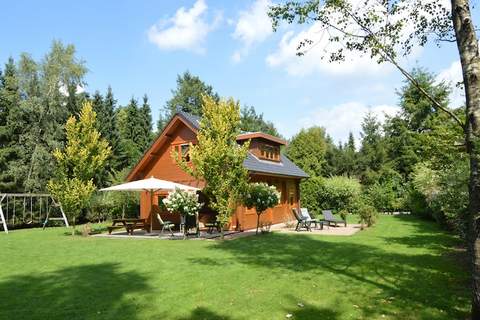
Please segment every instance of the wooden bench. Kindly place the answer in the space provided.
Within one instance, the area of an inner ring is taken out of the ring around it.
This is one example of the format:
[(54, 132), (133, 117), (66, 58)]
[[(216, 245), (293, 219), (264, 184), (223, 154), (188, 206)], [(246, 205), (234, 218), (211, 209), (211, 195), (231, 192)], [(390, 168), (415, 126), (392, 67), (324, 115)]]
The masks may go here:
[(110, 235), (113, 230), (118, 229), (125, 228), (125, 231), (126, 229), (128, 235), (133, 235), (133, 231), (136, 229), (145, 229), (146, 227), (146, 223), (145, 219), (141, 219), (132, 218), (128, 219), (113, 219), (112, 224), (112, 225), (107, 227)]

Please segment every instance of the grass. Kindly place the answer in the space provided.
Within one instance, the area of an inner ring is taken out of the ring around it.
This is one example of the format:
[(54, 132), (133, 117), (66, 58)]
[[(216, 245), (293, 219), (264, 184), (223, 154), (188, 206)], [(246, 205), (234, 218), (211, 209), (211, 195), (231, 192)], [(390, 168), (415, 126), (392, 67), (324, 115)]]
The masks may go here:
[(350, 237), (310, 235), (306, 232), (295, 234), (274, 233), (228, 241), (164, 241), (70, 237), (68, 229), (62, 228), (20, 230), (0, 235), (1, 268), (0, 273), (0, 319), (6, 319), (285, 319), (288, 313), (297, 319), (466, 319), (469, 307), (468, 276), (465, 266), (461, 263), (464, 253), (458, 249), (458, 239), (439, 230), (436, 225), (410, 217), (382, 216), (377, 226)]

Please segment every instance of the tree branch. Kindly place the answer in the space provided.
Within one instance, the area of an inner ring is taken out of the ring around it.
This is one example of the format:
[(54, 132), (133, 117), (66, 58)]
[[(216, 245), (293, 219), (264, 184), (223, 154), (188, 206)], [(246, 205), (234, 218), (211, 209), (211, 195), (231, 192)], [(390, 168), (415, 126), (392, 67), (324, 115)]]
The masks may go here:
[(385, 49), (383, 45), (376, 36), (369, 28), (362, 24), (356, 16), (346, 9), (345, 8), (345, 12), (371, 37), (380, 48), (379, 52), (382, 57), (387, 61), (394, 65), (416, 88), (429, 100), (430, 100), (435, 108), (444, 112), (450, 117), (465, 131), (465, 124), (449, 109), (443, 106), (423, 88), (413, 76), (401, 66), (389, 52)]

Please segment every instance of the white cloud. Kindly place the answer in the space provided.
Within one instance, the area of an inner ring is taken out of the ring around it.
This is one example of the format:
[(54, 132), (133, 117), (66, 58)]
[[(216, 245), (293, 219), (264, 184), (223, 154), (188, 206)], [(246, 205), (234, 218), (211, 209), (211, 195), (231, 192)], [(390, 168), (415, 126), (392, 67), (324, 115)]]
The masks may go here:
[(457, 84), (463, 81), (462, 70), (460, 61), (455, 61), (447, 68), (441, 71), (436, 78), (437, 82), (444, 81), (451, 86), (452, 90), (450, 97), (450, 105), (455, 108), (457, 108), (465, 105), (465, 95), (463, 85), (457, 86)]
[(252, 46), (262, 42), (273, 33), (270, 19), (267, 14), (268, 8), (271, 4), (270, 0), (256, 0), (248, 10), (240, 12), (238, 20), (235, 26), (235, 30), (232, 37), (240, 42), (242, 46), (240, 49), (236, 50), (232, 56), (233, 62), (239, 62), (248, 54)]
[[(331, 37), (337, 36), (342, 37), (341, 33), (331, 28), (325, 30), (319, 22), (315, 22), (308, 27), (298, 32), (290, 30), (285, 33), (278, 44), (277, 49), (266, 58), (266, 63), (271, 67), (279, 67), (285, 69), (288, 74), (296, 76), (304, 76), (309, 74), (318, 72), (333, 75), (350, 75), (355, 74), (363, 76), (381, 74), (393, 70), (392, 66), (386, 63), (379, 65), (375, 59), (371, 59), (369, 54), (362, 54), (357, 51), (351, 51), (343, 47), (341, 43), (330, 41)], [(380, 12), (384, 12), (384, 8), (379, 3), (374, 1), (369, 3), (368, 7), (365, 6), (365, 2), (361, 0), (349, 0), (356, 11), (366, 11), (371, 9)], [(339, 50), (343, 48), (343, 53), (345, 57), (345, 61), (337, 62), (329, 62), (330, 54)], [(349, 24), (348, 32), (354, 34), (366, 34), (352, 19)], [(411, 51), (409, 59), (415, 59), (421, 54), (422, 50), (421, 46), (414, 44)], [(297, 56), (299, 44), (305, 41), (306, 39), (314, 41), (312, 45), (307, 45), (302, 49), (304, 56)], [(414, 31), (412, 25), (406, 25), (401, 36), (404, 40)], [(408, 11), (402, 11), (397, 17), (390, 17), (391, 21), (404, 19)], [(410, 61), (404, 57), (399, 63), (406, 64)]]
[(320, 107), (313, 111), (306, 117), (300, 119), (298, 123), (300, 127), (306, 128), (314, 126), (320, 126), (325, 128), (328, 135), (329, 135), (337, 142), (341, 141), (346, 142), (351, 131), (357, 140), (357, 146), (360, 139), (361, 125), (363, 119), (368, 112), (370, 112), (377, 116), (378, 120), (383, 123), (387, 116), (393, 116), (399, 111), (399, 107), (390, 105), (381, 105), (371, 106), (371, 107), (359, 102), (348, 102), (328, 108)]
[(204, 0), (197, 0), (193, 6), (189, 9), (182, 7), (178, 9), (173, 17), (161, 20), (150, 27), (147, 33), (149, 41), (153, 43), (163, 50), (185, 50), (192, 51), (196, 53), (205, 53), (204, 43), (208, 33), (216, 28), (222, 18), (219, 12), (210, 24), (206, 19), (206, 15), (208, 8)]
[[(341, 62), (328, 62), (329, 53), (337, 50), (339, 47), (339, 43), (331, 43), (327, 33), (320, 29), (320, 23), (314, 23), (312, 26), (305, 30), (296, 33), (290, 30), (285, 33), (279, 43), (276, 51), (267, 56), (266, 61), (270, 67), (283, 67), (289, 75), (302, 76), (317, 72), (338, 75), (346, 75), (355, 73), (372, 74), (387, 70), (387, 66), (378, 64), (367, 56), (362, 56), (356, 52), (345, 51), (345, 61)], [(297, 56), (297, 49), (300, 43), (306, 39), (317, 39), (315, 44), (302, 56)]]

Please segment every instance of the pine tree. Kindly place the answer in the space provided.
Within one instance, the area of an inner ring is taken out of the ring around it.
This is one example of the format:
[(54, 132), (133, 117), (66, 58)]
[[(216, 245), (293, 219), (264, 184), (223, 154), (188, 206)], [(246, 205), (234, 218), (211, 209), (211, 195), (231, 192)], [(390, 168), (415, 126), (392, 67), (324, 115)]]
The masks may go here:
[(241, 130), (245, 132), (261, 132), (273, 135), (274, 136), (280, 136), (277, 130), (272, 122), (265, 121), (262, 113), (258, 114), (253, 106), (248, 107), (244, 106), (241, 110)]
[(357, 157), (356, 153), (355, 140), (352, 132), (350, 132), (349, 135), (348, 141), (343, 149), (344, 151), (343, 162), (344, 174), (348, 176), (348, 177), (352, 177), (355, 176), (357, 169)]
[(361, 136), (362, 140), (359, 155), (360, 159), (359, 164), (359, 168), (362, 180), (365, 183), (372, 183), (371, 173), (379, 172), (387, 162), (387, 156), (384, 135), (383, 137), (381, 124), (373, 113), (369, 113), (363, 118)]
[(149, 148), (153, 139), (152, 126), (152, 122), (151, 109), (149, 104), (147, 95), (145, 94), (143, 97), (143, 102), (141, 108), (139, 109), (140, 117), (142, 128), (142, 134), (139, 138), (138, 144), (142, 154)]
[(125, 157), (124, 165), (127, 167), (132, 167), (139, 159), (143, 153), (142, 147), (143, 139), (139, 138), (143, 136), (145, 132), (144, 129), (142, 116), (139, 109), (137, 100), (132, 97), (128, 105), (119, 109), (117, 113), (117, 120), (120, 137), (121, 147), (124, 153)]
[[(102, 117), (103, 117), (101, 129), (99, 129), (102, 135), (109, 143), (112, 149), (112, 157), (108, 161), (109, 172), (115, 172), (120, 171), (124, 168), (122, 164), (124, 156), (125, 156), (120, 143), (120, 134), (118, 130), (117, 120), (116, 113), (116, 101), (113, 94), (112, 88), (109, 86), (106, 93), (103, 104), (103, 112)], [(99, 118), (97, 118), (99, 123)]]
[(18, 160), (18, 141), (19, 143), (18, 127), (14, 124), (15, 116), (18, 112), (20, 97), (20, 93), (16, 67), (13, 58), (9, 58), (6, 64), (4, 73), (0, 72), (0, 188), (3, 192), (18, 191), (18, 186), (12, 168)]
[(182, 111), (201, 116), (202, 114), (202, 102), (203, 104), (202, 96), (205, 95), (212, 97), (213, 100), (218, 103), (220, 99), (219, 95), (214, 91), (212, 86), (205, 83), (197, 76), (192, 75), (188, 70), (181, 75), (177, 75), (177, 88), (172, 91), (173, 97), (167, 101), (165, 108), (168, 118), (172, 117), (177, 111), (179, 107)]
[(291, 160), (311, 176), (321, 176), (322, 174), (325, 163), (325, 155), (327, 147), (326, 142), (325, 130), (320, 127), (312, 127), (307, 129), (303, 129), (292, 138), (286, 149), (286, 154), (290, 160)]

